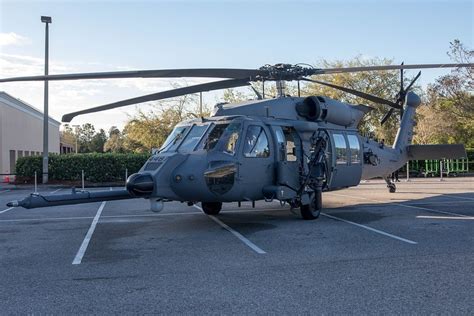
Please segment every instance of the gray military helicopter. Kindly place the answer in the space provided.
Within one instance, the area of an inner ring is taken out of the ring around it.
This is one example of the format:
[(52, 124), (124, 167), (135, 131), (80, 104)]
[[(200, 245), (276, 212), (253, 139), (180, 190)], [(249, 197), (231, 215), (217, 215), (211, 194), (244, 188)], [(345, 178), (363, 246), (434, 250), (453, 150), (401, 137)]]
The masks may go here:
[[(76, 116), (144, 102), (158, 100), (206, 91), (248, 86), (257, 81), (263, 82), (263, 92), (256, 91), (257, 100), (234, 104), (217, 103), (212, 115), (182, 122), (175, 127), (158, 152), (154, 153), (140, 170), (127, 179), (126, 189), (113, 191), (74, 191), (70, 194), (48, 195), (32, 194), (20, 201), (12, 201), (7, 205), (29, 208), (135, 198), (149, 199), (152, 211), (161, 211), (166, 201), (182, 201), (191, 205), (200, 201), (205, 214), (218, 215), (224, 202), (238, 202), (263, 200), (267, 201), (278, 200), (300, 210), (303, 219), (316, 219), (322, 208), (322, 192), (357, 186), (362, 179), (384, 177), (390, 192), (396, 192), (396, 187), (389, 175), (410, 160), (425, 159), (458, 158), (466, 155), (463, 145), (411, 145), (416, 108), (420, 105), (420, 98), (410, 90), (420, 73), (405, 88), (403, 84), (403, 69), (470, 67), (474, 64), (447, 64), (395, 65), (321, 69), (303, 65), (277, 64), (254, 69), (177, 69), (109, 72), (23, 77), (0, 79), (0, 82), (125, 78), (164, 78), (187, 77), (231, 78), (222, 81), (200, 84), (142, 96), (63, 115), (62, 122), (69, 122)], [(385, 122), (396, 109), (403, 113), (394, 143), (391, 147), (359, 134), (357, 127), (360, 121), (372, 108), (363, 104), (353, 105), (323, 96), (293, 97), (285, 94), (285, 81), (298, 81), (298, 95), (300, 81), (312, 82), (338, 89), (377, 103), (391, 107), (381, 122)], [(393, 102), (359, 91), (312, 79), (316, 75), (349, 72), (390, 70), (401, 69), (402, 82), (399, 94)], [(273, 98), (265, 98), (265, 83), (269, 81), (276, 81), (278, 95)]]

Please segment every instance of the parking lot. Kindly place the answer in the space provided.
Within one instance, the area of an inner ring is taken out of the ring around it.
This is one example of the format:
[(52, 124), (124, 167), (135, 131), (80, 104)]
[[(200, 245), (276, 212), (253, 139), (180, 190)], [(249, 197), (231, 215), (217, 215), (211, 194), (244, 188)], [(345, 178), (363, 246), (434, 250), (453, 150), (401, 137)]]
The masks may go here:
[[(33, 209), (7, 208), (5, 202), (23, 197), (30, 192), (26, 189), (0, 190), (0, 314), (37, 313), (102, 313), (225, 314), (234, 313), (361, 314), (402, 313), (473, 314), (474, 262), (474, 178), (450, 178), (442, 182), (437, 179), (420, 179), (399, 183), (397, 193), (391, 195), (382, 181), (374, 180), (349, 189), (324, 193), (324, 211), (317, 221), (305, 221), (277, 202), (259, 202), (254, 210), (249, 203), (224, 205), (223, 211), (216, 217), (204, 215), (198, 207), (176, 202), (167, 203), (163, 212), (156, 214), (148, 211), (149, 202), (141, 199)], [(42, 188), (40, 193), (61, 194), (68, 189)]]

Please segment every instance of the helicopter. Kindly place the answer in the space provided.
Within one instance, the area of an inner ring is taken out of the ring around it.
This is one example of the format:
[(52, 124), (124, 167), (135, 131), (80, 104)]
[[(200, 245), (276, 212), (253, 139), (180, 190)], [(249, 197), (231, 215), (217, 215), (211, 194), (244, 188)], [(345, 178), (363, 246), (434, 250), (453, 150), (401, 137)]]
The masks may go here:
[[(275, 200), (299, 210), (303, 219), (310, 220), (318, 218), (322, 209), (323, 192), (357, 186), (361, 180), (382, 176), (390, 193), (396, 193), (396, 186), (388, 176), (411, 160), (466, 157), (463, 144), (443, 145), (412, 145), (415, 111), (422, 101), (411, 89), (421, 72), (404, 88), (403, 69), (474, 67), (474, 64), (440, 64), (392, 65), (338, 68), (317, 68), (303, 64), (274, 64), (255, 69), (239, 69), (225, 68), (145, 70), (19, 77), (0, 79), (0, 82), (128, 78), (172, 78), (187, 77), (228, 78), (223, 80), (164, 91), (65, 114), (61, 120), (68, 123), (76, 116), (112, 109), (124, 106), (208, 91), (248, 86), (253, 82), (262, 82), (262, 92), (253, 89), (258, 99), (234, 104), (220, 103), (216, 105), (210, 117), (200, 117), (177, 124), (159, 150), (154, 152), (138, 172), (128, 177), (125, 189), (112, 191), (73, 191), (69, 194), (49, 195), (32, 194), (21, 200), (8, 202), (8, 206), (30, 208), (136, 198), (144, 198), (150, 200), (150, 209), (155, 212), (163, 211), (165, 202), (174, 201), (186, 202), (190, 205), (200, 202), (204, 213), (211, 215), (218, 215), (224, 203), (250, 201), (255, 208), (255, 201), (264, 200), (268, 202)], [(381, 121), (382, 125), (396, 110), (400, 111), (400, 123), (393, 146), (388, 146), (371, 138), (360, 135), (357, 127), (362, 118), (373, 109), (368, 105), (346, 103), (323, 96), (300, 96), (300, 81), (320, 84), (349, 93), (370, 101), (391, 107)], [(313, 79), (316, 75), (380, 70), (401, 70), (401, 86), (394, 102), (364, 92)], [(285, 93), (285, 81), (298, 81), (298, 96), (290, 96)], [(272, 98), (265, 97), (265, 82), (276, 81), (277, 96)]]

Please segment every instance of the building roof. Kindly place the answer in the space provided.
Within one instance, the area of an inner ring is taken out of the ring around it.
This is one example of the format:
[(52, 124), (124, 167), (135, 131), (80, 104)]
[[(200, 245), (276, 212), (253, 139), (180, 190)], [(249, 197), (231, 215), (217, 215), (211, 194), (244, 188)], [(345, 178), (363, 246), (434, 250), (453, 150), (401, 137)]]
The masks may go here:
[[(42, 120), (43, 118), (43, 112), (31, 105), (22, 100), (18, 99), (3, 91), (0, 91), (0, 102), (30, 115), (34, 117), (38, 118)], [(61, 123), (49, 116), (49, 123), (55, 125), (59, 127)]]

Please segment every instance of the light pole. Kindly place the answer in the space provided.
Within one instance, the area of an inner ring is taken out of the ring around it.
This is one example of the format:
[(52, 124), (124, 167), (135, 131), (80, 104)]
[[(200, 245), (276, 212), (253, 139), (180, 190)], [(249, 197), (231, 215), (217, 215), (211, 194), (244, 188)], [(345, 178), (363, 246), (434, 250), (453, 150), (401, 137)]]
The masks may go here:
[(78, 151), (78, 135), (79, 137), (78, 133), (80, 125), (73, 125), (71, 126), (75, 128), (75, 152), (77, 155)]
[[(44, 108), (43, 131), (43, 150), (42, 179), (42, 183), (46, 184), (48, 181), (48, 150), (49, 152), (48, 137), (49, 118), (48, 111), (48, 80), (44, 80)], [(45, 76), (49, 75), (48, 74), (49, 62), (49, 25), (52, 21), (51, 17), (45, 16), (41, 16), (41, 22), (45, 23)]]

